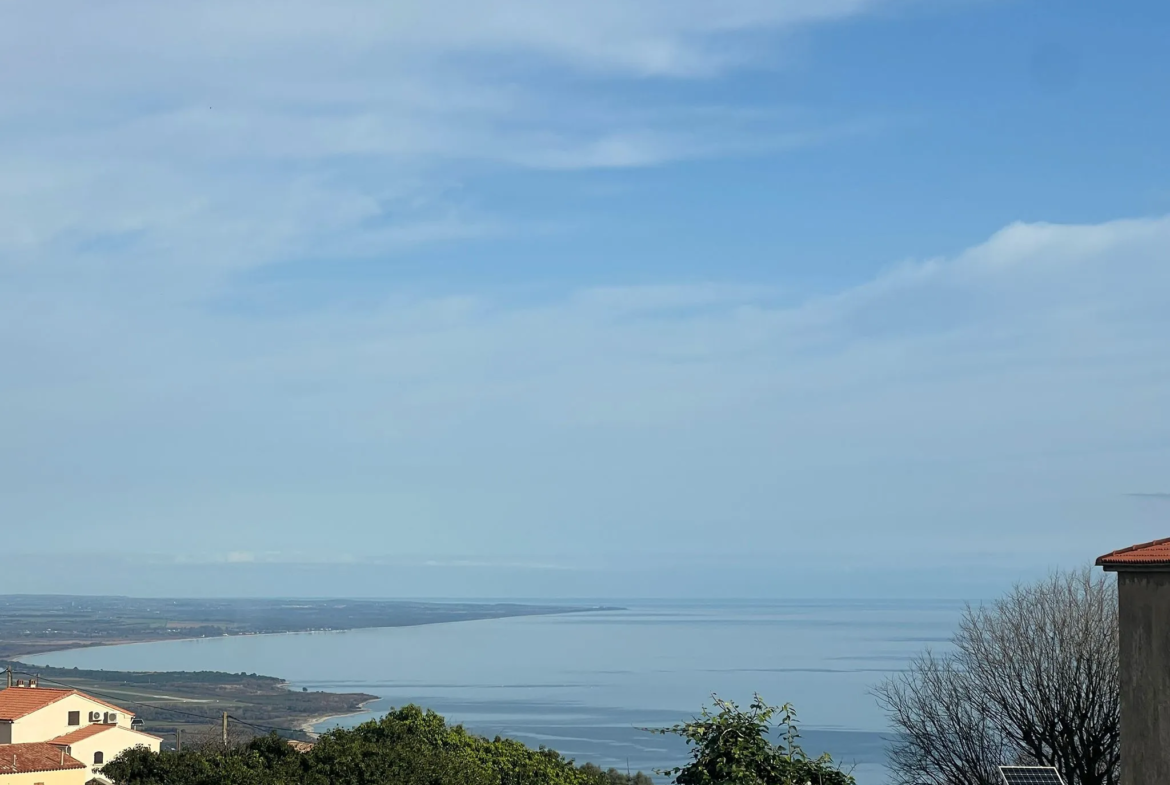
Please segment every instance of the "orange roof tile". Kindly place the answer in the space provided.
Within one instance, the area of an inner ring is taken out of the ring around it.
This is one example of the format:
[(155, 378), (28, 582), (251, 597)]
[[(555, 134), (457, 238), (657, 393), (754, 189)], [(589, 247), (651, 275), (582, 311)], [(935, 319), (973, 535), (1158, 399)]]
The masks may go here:
[(86, 765), (67, 754), (60, 748), (47, 743), (18, 744), (0, 745), (0, 776), (19, 773), (56, 771), (60, 770), (86, 768)]
[(68, 734), (51, 739), (48, 743), (60, 746), (68, 746), (96, 735), (105, 731), (117, 728), (120, 731), (156, 740), (162, 741), (161, 737), (131, 728), (111, 724), (95, 723), (81, 728)]
[(0, 720), (15, 720), (23, 717), (71, 695), (75, 691), (43, 688), (11, 687), (0, 691)]
[(0, 721), (10, 721), (19, 719), (71, 695), (78, 695), (86, 699), (128, 715), (133, 713), (112, 704), (76, 690), (53, 689), (40, 687), (11, 687), (0, 691)]
[(52, 739), (49, 743), (56, 745), (70, 745), (111, 729), (118, 726), (114, 725), (95, 723), (80, 728), (70, 733)]
[(1096, 565), (1111, 570), (1130, 568), (1145, 568), (1163, 566), (1170, 567), (1170, 538), (1161, 539), (1117, 550), (1096, 559)]

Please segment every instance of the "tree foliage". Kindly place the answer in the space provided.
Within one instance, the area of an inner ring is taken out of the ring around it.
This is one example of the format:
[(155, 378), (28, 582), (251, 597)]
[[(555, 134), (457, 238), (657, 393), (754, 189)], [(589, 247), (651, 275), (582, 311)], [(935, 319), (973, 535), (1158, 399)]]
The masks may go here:
[(1117, 785), (1119, 778), (1119, 672), (1116, 582), (1085, 569), (1056, 574), (1036, 584), (1018, 586), (992, 605), (967, 607), (953, 641), (953, 651), (938, 654), (928, 651), (914, 660), (906, 672), (886, 680), (876, 692), (898, 733), (891, 748), (890, 763), (898, 783), (909, 785), (999, 785), (998, 765), (1017, 763), (1055, 767), (1068, 785)]
[(621, 772), (615, 768), (604, 770), (592, 763), (586, 763), (581, 768), (583, 772), (587, 774), (590, 785), (639, 785), (653, 785), (653, 780), (647, 775), (641, 772), (630, 774)]
[(276, 735), (254, 739), (244, 745), (216, 749), (208, 747), (156, 754), (142, 748), (127, 751), (103, 768), (103, 775), (121, 785), (650, 785), (644, 774), (631, 777), (594, 766), (579, 767), (552, 750), (530, 748), (513, 740), (498, 738), (491, 740), (470, 734), (461, 726), (448, 725), (440, 715), (411, 705), (351, 729), (337, 729), (322, 735), (312, 750), (301, 754)]
[[(808, 757), (799, 746), (795, 712), (791, 705), (769, 706), (757, 694), (746, 712), (733, 702), (713, 696), (716, 712), (704, 708), (700, 716), (689, 722), (654, 731), (682, 736), (690, 747), (691, 761), (685, 765), (661, 773), (673, 776), (676, 785), (853, 785), (853, 778), (835, 766), (828, 754), (814, 759)], [(773, 744), (770, 737), (776, 729), (780, 732), (781, 744)]]

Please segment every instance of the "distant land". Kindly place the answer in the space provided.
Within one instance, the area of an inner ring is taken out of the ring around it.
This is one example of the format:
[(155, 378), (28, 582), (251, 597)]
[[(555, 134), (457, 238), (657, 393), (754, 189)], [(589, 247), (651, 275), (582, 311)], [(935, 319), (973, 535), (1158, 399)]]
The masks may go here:
[(196, 638), (391, 627), (618, 609), (610, 606), (567, 606), (497, 603), (300, 599), (155, 599), (50, 595), (0, 595), (0, 668), (11, 667), (19, 679), (38, 674), (44, 686), (71, 686), (123, 705), (143, 719), (152, 733), (170, 736), (177, 728), (194, 735), (217, 720), (225, 710), (240, 721), (244, 732), (278, 728), (283, 735), (304, 738), (309, 724), (327, 717), (355, 713), (377, 697), (369, 694), (290, 691), (281, 679), (270, 676), (208, 672), (157, 672), (88, 671), (26, 664), (19, 659), (40, 653), (87, 647)]
[(438, 623), (620, 609), (600, 606), (564, 606), (503, 603), (427, 602), (384, 600), (294, 599), (156, 599), (51, 595), (0, 595), (0, 658), (12, 659), (37, 653), (94, 646), (233, 635), (268, 634), (410, 626)]

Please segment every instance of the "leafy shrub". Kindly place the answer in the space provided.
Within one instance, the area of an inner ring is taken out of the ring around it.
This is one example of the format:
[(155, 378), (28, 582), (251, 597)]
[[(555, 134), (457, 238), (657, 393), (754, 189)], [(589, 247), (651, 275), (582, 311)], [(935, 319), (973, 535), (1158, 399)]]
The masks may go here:
[[(676, 785), (854, 785), (854, 779), (834, 765), (828, 753), (816, 759), (809, 758), (799, 746), (795, 712), (791, 705), (769, 706), (757, 694), (747, 712), (732, 702), (713, 696), (716, 714), (704, 708), (701, 715), (692, 721), (653, 732), (683, 736), (691, 749), (691, 760), (686, 765), (660, 773), (674, 776)], [(776, 717), (775, 728), (781, 732), (782, 744), (774, 745), (770, 739)]]

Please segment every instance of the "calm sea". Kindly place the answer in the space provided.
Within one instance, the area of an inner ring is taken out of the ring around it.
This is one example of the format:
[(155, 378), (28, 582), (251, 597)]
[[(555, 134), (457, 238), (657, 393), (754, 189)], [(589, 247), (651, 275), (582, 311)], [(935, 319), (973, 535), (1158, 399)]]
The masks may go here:
[(799, 713), (806, 752), (828, 752), (853, 769), (860, 785), (884, 783), (885, 719), (870, 693), (872, 686), (926, 646), (944, 646), (954, 628), (962, 603), (951, 601), (605, 601), (628, 610), (344, 632), (222, 638), (110, 647), (42, 655), (29, 660), (55, 666), (133, 670), (213, 670), (262, 673), (286, 678), (298, 688), (368, 692), (382, 697), (363, 715), (321, 724), (319, 731), (337, 724), (351, 725), (410, 701), (429, 707), (481, 734), (508, 736), (532, 745), (546, 745), (580, 761), (645, 771), (676, 765), (685, 759), (685, 746), (675, 739), (641, 731), (685, 720), (709, 703), (712, 692), (747, 704), (755, 691), (771, 703), (793, 702)]

